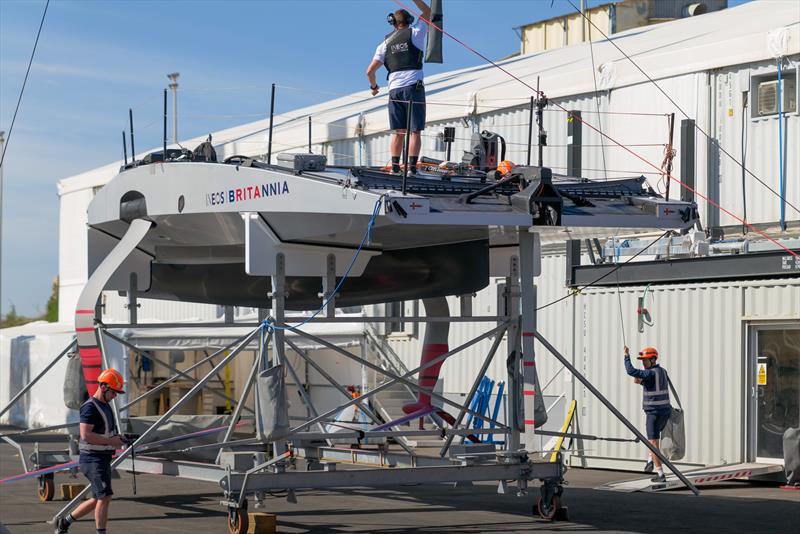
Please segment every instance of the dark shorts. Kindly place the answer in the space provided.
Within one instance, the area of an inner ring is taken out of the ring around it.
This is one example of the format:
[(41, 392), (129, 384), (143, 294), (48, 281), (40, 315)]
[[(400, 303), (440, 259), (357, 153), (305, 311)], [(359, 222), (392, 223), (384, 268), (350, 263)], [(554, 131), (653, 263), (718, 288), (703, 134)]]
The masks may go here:
[(390, 128), (393, 130), (405, 130), (407, 126), (407, 121), (408, 101), (412, 101), (411, 110), (411, 132), (424, 130), (425, 126), (426, 116), (425, 93), (424, 87), (421, 83), (390, 90), (389, 96), (390, 100), (388, 105)]
[(89, 481), (91, 486), (93, 497), (97, 499), (113, 495), (111, 484), (111, 471), (110, 462), (102, 461), (96, 461), (92, 462), (80, 463), (80, 470)]
[(660, 435), (667, 423), (670, 417), (671, 411), (662, 411), (664, 412), (650, 413), (646, 413), (646, 437), (649, 439), (660, 439)]

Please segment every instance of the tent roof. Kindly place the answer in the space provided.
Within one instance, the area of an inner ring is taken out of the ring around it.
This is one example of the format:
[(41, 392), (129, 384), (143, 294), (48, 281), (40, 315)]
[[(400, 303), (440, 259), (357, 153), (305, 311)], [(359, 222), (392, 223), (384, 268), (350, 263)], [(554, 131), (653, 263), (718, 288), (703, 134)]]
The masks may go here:
[[(226, 324), (221, 320), (211, 322), (203, 321), (201, 326), (192, 326), (198, 321), (187, 321), (165, 327), (158, 326), (159, 322), (153, 322), (151, 326), (146, 324), (139, 328), (114, 329), (114, 333), (142, 349), (149, 350), (195, 350), (224, 348), (235, 340), (252, 332), (255, 327), (232, 324)], [(350, 317), (354, 322), (333, 323), (313, 322), (301, 324), (310, 315), (306, 312), (288, 312), (286, 322), (307, 333), (324, 339), (330, 343), (342, 347), (357, 346), (364, 337), (364, 325), (361, 321), (363, 314), (338, 312), (337, 317), (341, 319)], [(322, 348), (319, 344), (301, 336), (293, 331), (286, 331), (284, 335), (295, 344), (304, 349)], [(258, 320), (256, 314), (248, 314), (237, 317), (238, 323), (256, 324)], [(258, 336), (247, 347), (251, 350), (258, 347)]]
[[(242, 326), (225, 326), (220, 323), (220, 326), (199, 328), (190, 326), (165, 328), (134, 328), (114, 331), (115, 334), (143, 350), (189, 350), (220, 349), (226, 347), (235, 340), (252, 332), (254, 328)], [(338, 347), (349, 347), (358, 346), (363, 339), (364, 326), (359, 323), (312, 323), (299, 328), (304, 332), (323, 338), (328, 342)], [(292, 331), (287, 331), (286, 336), (291, 342), (305, 350), (324, 348), (323, 346)], [(258, 349), (258, 336), (247, 346), (248, 350)]]
[[(612, 41), (628, 54), (654, 80), (718, 68), (768, 60), (778, 55), (790, 56), (800, 53), (800, 22), (796, 3), (760, 0), (712, 13), (629, 30), (591, 44), (600, 89), (606, 90), (648, 82), (646, 77), (613, 46)], [(507, 74), (489, 64), (477, 66), (426, 77), (427, 122), (455, 119), (471, 113), (484, 113), (497, 109), (526, 105), (532, 91)], [(317, 133), (316, 143), (352, 138), (361, 115), (366, 133), (388, 131), (388, 119), (385, 109), (387, 94), (372, 98), (367, 91), (362, 91), (274, 117), (274, 152), (307, 146), (307, 117), (311, 114)], [(551, 100), (594, 92), (590, 43), (580, 43), (572, 46), (514, 57), (499, 62), (502, 68), (535, 87), (537, 76), (541, 78), (541, 86)], [(266, 152), (267, 119), (215, 132), (213, 137), (219, 153), (223, 158), (234, 154), (259, 155)], [(118, 172), (119, 162), (59, 181), (59, 195), (104, 184)], [(205, 136), (182, 142), (192, 148), (204, 140)]]

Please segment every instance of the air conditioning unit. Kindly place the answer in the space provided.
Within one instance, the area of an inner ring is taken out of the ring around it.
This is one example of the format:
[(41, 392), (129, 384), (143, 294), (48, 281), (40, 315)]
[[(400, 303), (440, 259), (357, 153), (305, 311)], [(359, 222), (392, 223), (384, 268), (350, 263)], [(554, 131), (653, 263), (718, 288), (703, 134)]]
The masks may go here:
[[(778, 80), (763, 81), (759, 83), (757, 91), (758, 115), (762, 116), (776, 114), (779, 112), (778, 107)], [(796, 86), (794, 77), (786, 77), (781, 80), (782, 113), (797, 112)]]

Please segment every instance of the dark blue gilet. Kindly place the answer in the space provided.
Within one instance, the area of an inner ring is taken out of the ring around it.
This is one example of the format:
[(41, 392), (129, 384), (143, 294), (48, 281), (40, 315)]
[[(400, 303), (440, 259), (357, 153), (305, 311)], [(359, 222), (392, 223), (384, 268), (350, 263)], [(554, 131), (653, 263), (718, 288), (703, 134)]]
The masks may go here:
[(415, 46), (412, 41), (412, 31), (410, 27), (397, 30), (386, 36), (386, 50), (384, 58), (384, 64), (389, 73), (408, 70), (421, 70), (423, 67), (423, 51)]

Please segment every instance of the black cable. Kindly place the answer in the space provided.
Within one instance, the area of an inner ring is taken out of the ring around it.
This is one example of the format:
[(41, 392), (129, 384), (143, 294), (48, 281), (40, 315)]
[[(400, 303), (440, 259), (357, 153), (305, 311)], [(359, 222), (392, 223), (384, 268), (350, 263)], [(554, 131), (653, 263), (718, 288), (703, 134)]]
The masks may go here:
[(136, 483), (135, 457), (135, 449), (131, 446), (131, 456), (132, 478), (132, 489), (134, 497), (137, 494)]
[(34, 45), (21, 89), (6, 140), (3, 149), (2, 155), (0, 155), (0, 166), (2, 166), (7, 148), (10, 141), (11, 134), (13, 130), (16, 118), (21, 102), (25, 89), (29, 74), (35, 54), (38, 45), (39, 39), (47, 11), (50, 0), (47, 0), (46, 4), (40, 23)]
[(617, 265), (615, 268), (589, 283), (577, 289), (562, 297), (542, 306), (538, 307), (535, 311), (540, 311), (550, 306), (575, 296), (584, 289), (593, 285), (619, 270), (622, 267), (646, 251), (653, 245), (668, 234), (671, 230), (667, 230), (660, 236), (650, 243), (644, 248), (623, 263)]
[[(639, 72), (647, 78), (647, 80), (653, 84), (686, 119), (692, 120), (690, 116), (671, 98), (667, 92), (663, 90), (659, 84), (654, 80), (627, 54), (616, 44), (615, 40), (609, 37), (586, 16), (571, 0), (566, 0), (574, 9), (612, 45), (629, 61), (634, 65)], [(737, 164), (742, 167), (743, 171), (750, 175), (785, 203), (800, 214), (800, 209), (787, 201), (787, 200), (763, 181), (756, 176), (749, 170), (744, 167), (744, 163), (740, 162), (721, 146), (717, 144), (717, 148)], [(708, 139), (712, 140), (711, 136), (699, 126), (695, 123), (695, 128)]]

